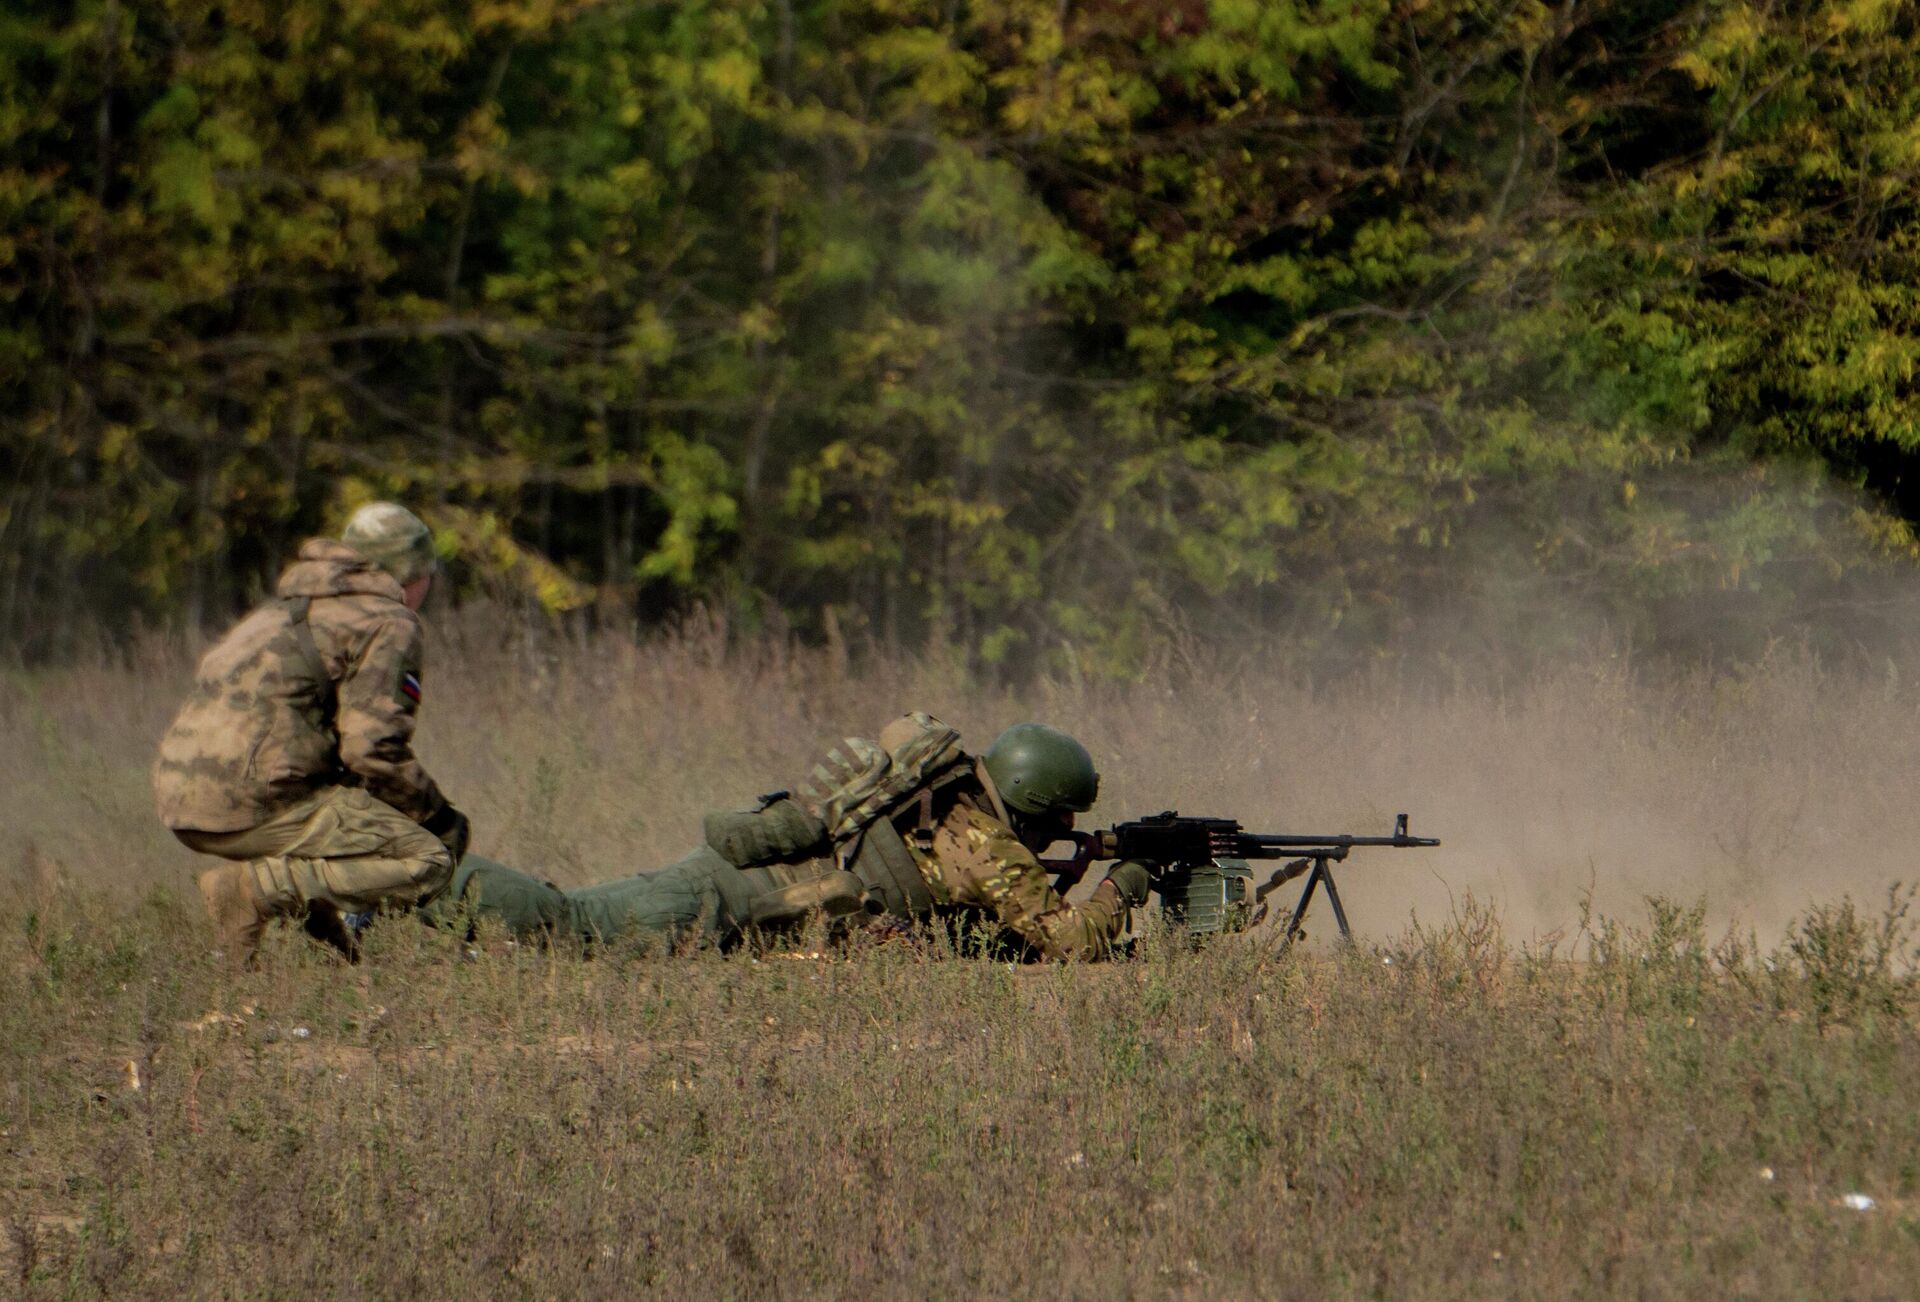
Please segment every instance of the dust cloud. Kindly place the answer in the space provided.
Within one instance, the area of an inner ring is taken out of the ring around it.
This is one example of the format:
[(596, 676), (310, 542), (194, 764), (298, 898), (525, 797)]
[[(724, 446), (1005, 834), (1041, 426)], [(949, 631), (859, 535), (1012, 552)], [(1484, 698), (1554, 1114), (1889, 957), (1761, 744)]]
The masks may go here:
[(1447, 545), (1410, 559), (1374, 618), (1354, 617), (1332, 632), (1295, 628), (1287, 641), (1220, 645), (1192, 635), (1193, 661), (1127, 689), (1060, 702), (1058, 723), (1083, 730), (1109, 776), (1100, 816), (1133, 816), (1166, 808), (1233, 816), (1260, 830), (1386, 834), (1395, 812), (1409, 812), (1415, 833), (1442, 838), (1441, 849), (1358, 851), (1339, 875), (1355, 928), (1379, 936), (1400, 930), (1410, 917), (1441, 921), (1468, 896), (1497, 907), (1515, 938), (1575, 933), (1583, 896), (1608, 915), (1640, 918), (1646, 896), (1706, 902), (1711, 925), (1774, 938), (1811, 904), (1847, 895), (1876, 912), (1893, 882), (1920, 880), (1920, 804), (1910, 796), (1920, 748), (1920, 573), (1878, 537), (1874, 503), (1806, 466), (1679, 466), (1638, 476), (1630, 511), (1616, 481), (1559, 499), (1553, 523), (1491, 499), (1462, 517)]
[(1390, 681), (1325, 690), (1245, 679), (1199, 700), (1131, 701), (1088, 712), (1081, 725), (1109, 773), (1100, 814), (1130, 816), (1167, 807), (1235, 817), (1257, 830), (1385, 835), (1398, 811), (1410, 813), (1414, 833), (1443, 839), (1438, 850), (1357, 850), (1338, 876), (1357, 931), (1392, 935), (1412, 917), (1439, 921), (1468, 896), (1497, 906), (1515, 940), (1574, 930), (1585, 893), (1602, 913), (1639, 918), (1645, 896), (1706, 901), (1713, 924), (1772, 936), (1809, 905), (1847, 895), (1875, 907), (1892, 881), (1915, 879), (1920, 810), (1908, 794), (1920, 749), (1920, 724), (1907, 678), (1836, 677), (1805, 658), (1783, 656), (1737, 675), (1701, 673), (1660, 686), (1645, 685), (1612, 661), (1540, 670), (1517, 688), (1416, 689)]

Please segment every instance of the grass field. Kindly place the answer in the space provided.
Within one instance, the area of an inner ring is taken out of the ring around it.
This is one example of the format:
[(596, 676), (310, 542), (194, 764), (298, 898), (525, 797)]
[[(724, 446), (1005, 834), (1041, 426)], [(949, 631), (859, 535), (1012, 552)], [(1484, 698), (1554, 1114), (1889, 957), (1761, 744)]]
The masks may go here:
[(662, 643), (537, 648), (465, 634), (430, 673), (421, 751), (476, 822), (476, 848), (573, 883), (664, 862), (693, 842), (700, 812), (785, 784), (823, 744), (918, 705), (984, 740), (1005, 723), (1036, 716), (1082, 734), (1104, 768), (1101, 820), (1177, 807), (1273, 830), (1382, 832), (1401, 808), (1444, 848), (1355, 857), (1342, 884), (1363, 943), (1350, 953), (1316, 943), (1281, 957), (1253, 936), (1192, 951), (1150, 930), (1133, 959), (1099, 967), (1014, 969), (929, 943), (802, 944), (793, 954), (579, 956), (377, 922), (363, 966), (345, 970), (284, 928), (271, 935), (262, 971), (233, 977), (214, 958), (189, 888), (194, 860), (152, 823), (143, 769), (188, 673), (183, 652), (157, 645), (139, 663), (12, 676), (0, 694), (0, 1053), (0, 1288), (30, 1295), (737, 1295), (1908, 1296), (1920, 1271), (1920, 1064), (1912, 933), (1889, 887), (1920, 842), (1920, 715), (1898, 675), (1839, 679), (1790, 656), (1734, 676), (1644, 682), (1609, 661), (1492, 685), (1393, 677), (1318, 689), (1261, 662), (1173, 667), (1150, 685), (989, 690), (934, 658), (856, 673), (837, 655), (733, 644), (712, 628)]

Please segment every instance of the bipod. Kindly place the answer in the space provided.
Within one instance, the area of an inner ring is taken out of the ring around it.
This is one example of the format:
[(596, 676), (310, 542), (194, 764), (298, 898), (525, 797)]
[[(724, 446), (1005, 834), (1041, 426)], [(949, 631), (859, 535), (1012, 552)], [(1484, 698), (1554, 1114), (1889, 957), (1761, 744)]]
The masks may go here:
[(1256, 893), (1256, 898), (1264, 902), (1264, 897), (1279, 886), (1303, 874), (1307, 876), (1306, 884), (1285, 927), (1277, 953), (1282, 952), (1301, 936), (1301, 926), (1317, 889), (1323, 888), (1334, 913), (1342, 941), (1351, 944), (1354, 940), (1330, 866), (1331, 862), (1345, 860), (1345, 850), (1343, 846), (1293, 861), (1278, 871)]

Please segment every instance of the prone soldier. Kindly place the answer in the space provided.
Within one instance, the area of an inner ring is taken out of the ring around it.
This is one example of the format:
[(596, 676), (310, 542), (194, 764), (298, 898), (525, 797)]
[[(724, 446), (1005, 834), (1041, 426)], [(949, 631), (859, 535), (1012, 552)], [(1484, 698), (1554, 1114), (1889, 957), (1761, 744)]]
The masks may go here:
[(446, 798), (413, 753), (412, 738), (422, 691), (423, 630), (418, 615), (436, 568), (427, 526), (406, 508), (383, 501), (356, 511), (338, 540), (310, 539), (278, 581), (277, 596), (242, 619), (201, 659), (193, 691), (161, 741), (152, 776), (160, 819), (190, 848), (232, 861), (200, 873), (198, 887), (232, 962), (251, 964), (267, 923), (277, 917), (300, 919), (312, 937), (357, 958), (355, 936), (341, 915), (428, 902), (445, 888), (469, 839), (468, 821)]
[(915, 918), (969, 911), (986, 913), (1024, 950), (1050, 960), (1104, 956), (1125, 929), (1129, 910), (1147, 899), (1148, 872), (1140, 863), (1116, 863), (1089, 899), (1070, 905), (1054, 888), (1036, 853), (1064, 837), (1097, 797), (1099, 776), (1085, 747), (1066, 733), (1032, 722), (1008, 728), (978, 759), (960, 748), (958, 732), (922, 713), (889, 724), (876, 743), (851, 738), (816, 769), (803, 799), (781, 791), (761, 799), (758, 809), (708, 815), (705, 844), (666, 868), (568, 891), (476, 855), (463, 864), (446, 896), (425, 912), (430, 922), (493, 917), (519, 935), (572, 932), (592, 941), (639, 934), (724, 944), (752, 928), (780, 928), (818, 912), (835, 917), (864, 914)]

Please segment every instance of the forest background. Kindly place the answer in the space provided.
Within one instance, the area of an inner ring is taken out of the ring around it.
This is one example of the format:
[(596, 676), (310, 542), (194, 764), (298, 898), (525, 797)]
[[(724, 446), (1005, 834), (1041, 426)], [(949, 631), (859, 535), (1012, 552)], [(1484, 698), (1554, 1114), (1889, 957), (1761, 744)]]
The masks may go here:
[(963, 649), (977, 666), (1133, 675), (1186, 635), (1262, 634), (1332, 657), (1363, 647), (1591, 644), (1741, 657), (1786, 628), (1854, 650), (1904, 633), (1920, 353), (1920, 20), (1903, 4), (1628, 0), (977, 0), (473, 0), (17, 0), (0, 21), (0, 642), (30, 659), (61, 655), (93, 623), (215, 624), (265, 588), (295, 541), (375, 495), (416, 503), (435, 527), (459, 589), (630, 626), (713, 605), (746, 625)]

